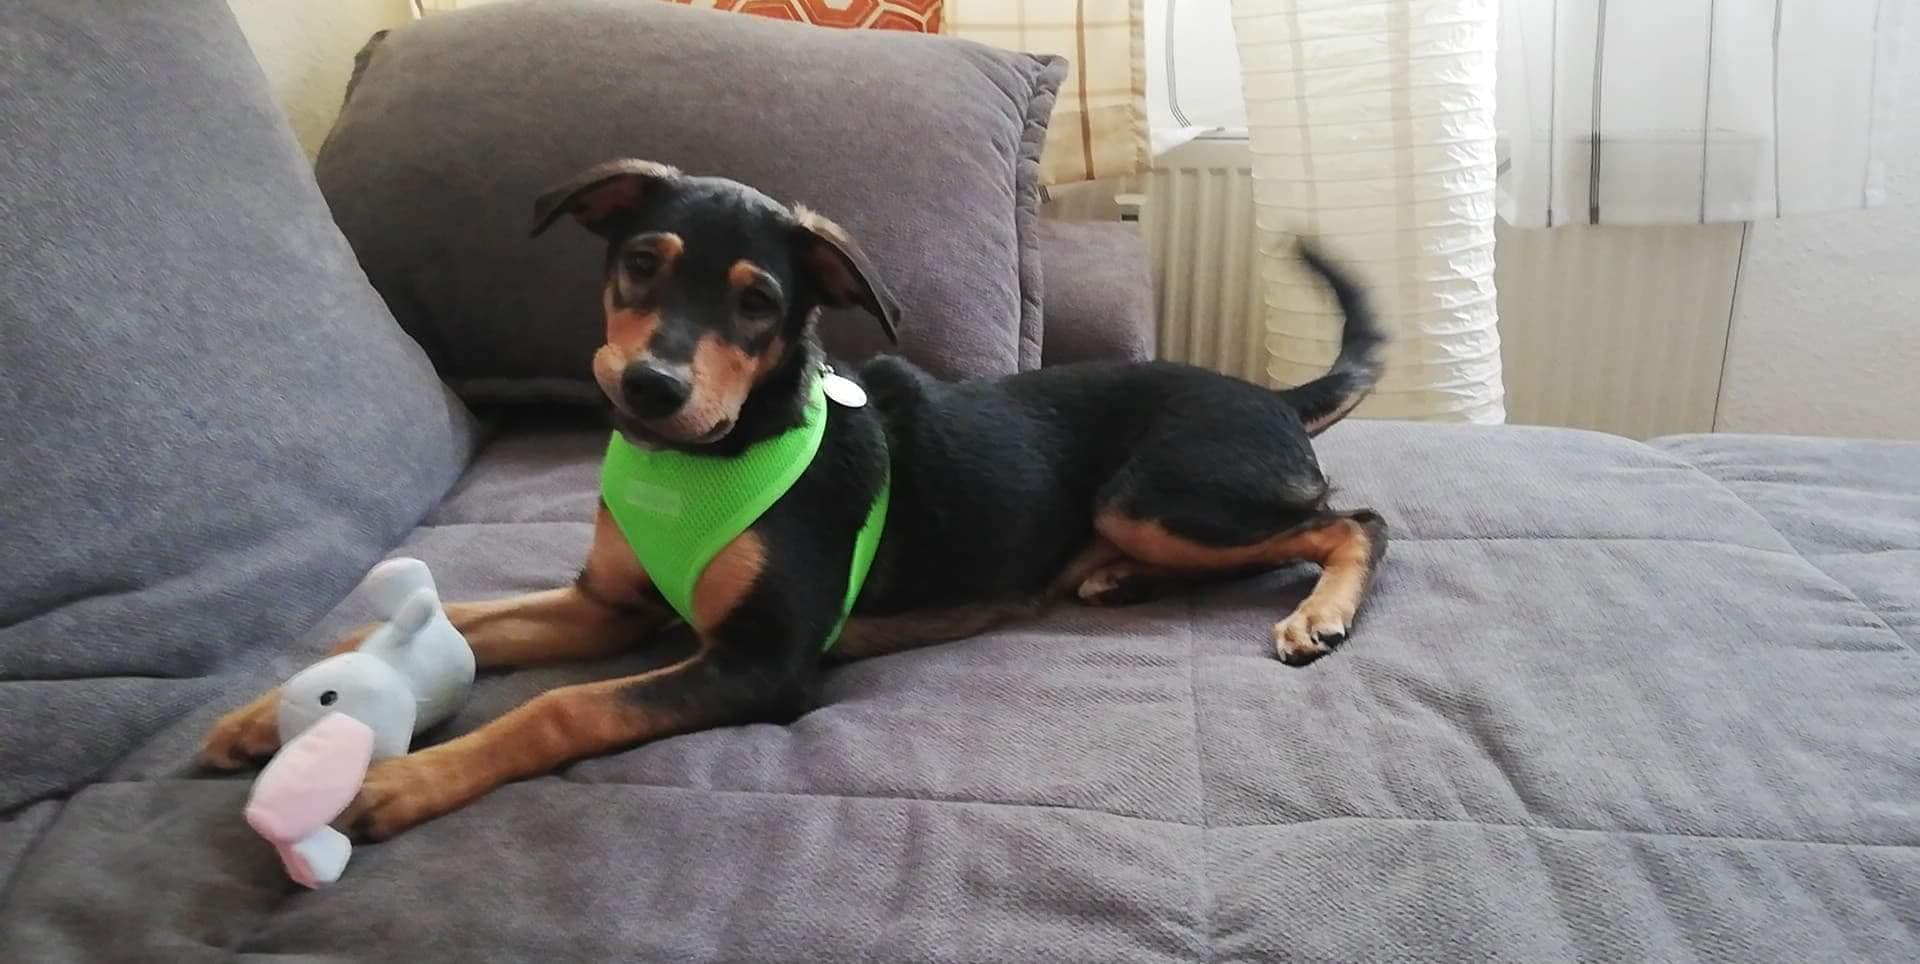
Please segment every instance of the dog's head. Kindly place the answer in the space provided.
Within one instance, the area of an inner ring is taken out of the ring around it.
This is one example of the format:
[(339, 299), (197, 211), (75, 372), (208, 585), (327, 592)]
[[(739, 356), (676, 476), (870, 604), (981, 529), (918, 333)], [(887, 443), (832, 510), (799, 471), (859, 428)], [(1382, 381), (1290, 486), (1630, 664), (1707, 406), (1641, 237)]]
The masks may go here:
[(619, 160), (598, 165), (543, 194), (536, 202), (532, 233), (538, 235), (565, 213), (607, 241), (602, 297), (606, 341), (592, 360), (595, 379), (612, 404), (619, 429), (640, 440), (677, 447), (709, 446), (729, 437), (757, 389), (776, 384), (791, 393), (800, 382), (790, 377), (811, 351), (811, 327), (821, 307), (860, 307), (878, 319), (890, 340), (895, 338), (896, 306), (857, 245), (838, 225), (803, 208), (789, 208), (753, 189), (728, 179), (688, 176), (668, 166), (637, 160)]

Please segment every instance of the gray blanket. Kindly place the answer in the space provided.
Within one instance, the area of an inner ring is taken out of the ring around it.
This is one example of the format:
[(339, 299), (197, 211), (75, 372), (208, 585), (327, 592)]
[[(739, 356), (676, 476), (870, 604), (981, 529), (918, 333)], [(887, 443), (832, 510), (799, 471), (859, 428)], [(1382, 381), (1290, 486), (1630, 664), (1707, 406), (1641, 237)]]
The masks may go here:
[[(186, 768), (194, 742), (215, 714), (312, 658), (327, 638), (366, 615), (355, 598), (259, 669), (216, 679), (219, 699), (162, 731), (91, 786), (14, 812), (0, 828), (0, 961), (374, 960), (1090, 961), (1367, 960), (1912, 960), (1920, 919), (1920, 445), (1692, 436), (1648, 445), (1565, 431), (1346, 424), (1321, 442), (1342, 505), (1378, 507), (1396, 536), (1352, 644), (1306, 670), (1270, 658), (1265, 629), (1302, 595), (1311, 572), (1289, 571), (1124, 610), (1061, 609), (1036, 623), (974, 640), (855, 664), (832, 675), (825, 705), (791, 725), (736, 728), (675, 738), (510, 787), (387, 844), (360, 849), (340, 884), (315, 893), (292, 886), (238, 817), (248, 780), (199, 777)], [(427, 558), (450, 597), (494, 596), (568, 580), (588, 543), (597, 432), (508, 432), (399, 550)], [(454, 733), (581, 671), (559, 670), (485, 679)]]

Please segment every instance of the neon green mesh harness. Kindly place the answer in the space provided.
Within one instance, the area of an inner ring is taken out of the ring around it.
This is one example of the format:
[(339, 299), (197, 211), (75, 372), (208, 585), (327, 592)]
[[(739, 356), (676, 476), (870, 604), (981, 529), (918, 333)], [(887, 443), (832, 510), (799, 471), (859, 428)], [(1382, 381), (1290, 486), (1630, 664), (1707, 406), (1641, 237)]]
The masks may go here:
[[(735, 457), (723, 458), (635, 447), (614, 431), (601, 468), (601, 497), (648, 577), (675, 612), (692, 624), (692, 596), (697, 580), (720, 550), (745, 531), (791, 488), (816, 455), (825, 433), (827, 404), (823, 375), (813, 379), (802, 425), (757, 443)], [(845, 596), (836, 622), (822, 644), (829, 649), (837, 639), (866, 579), (883, 529), (890, 495), (890, 478), (883, 480), (864, 524), (856, 536)]]

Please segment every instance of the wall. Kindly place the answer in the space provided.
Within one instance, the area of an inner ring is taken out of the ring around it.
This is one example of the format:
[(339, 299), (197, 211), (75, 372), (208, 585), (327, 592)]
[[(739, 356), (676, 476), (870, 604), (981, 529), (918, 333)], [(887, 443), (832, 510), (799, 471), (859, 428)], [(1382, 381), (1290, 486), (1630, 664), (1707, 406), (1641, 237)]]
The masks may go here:
[(1740, 253), (1741, 225), (1627, 226), (1568, 225), (1549, 229), (1522, 229), (1496, 224), (1496, 282), (1509, 423), (1583, 428), (1638, 438), (1713, 431)]
[(275, 93), (291, 119), (296, 134), (310, 157), (316, 153), (339, 109), (355, 54), (374, 32), (406, 22), (411, 17), (409, 0), (228, 0)]
[(1903, 26), (1898, 100), (1901, 126), (1887, 149), (1889, 202), (1883, 208), (1753, 224), (1749, 230), (1738, 289), (1716, 428), (1722, 431), (1812, 434), (1920, 439), (1920, 16), (1908, 15)]

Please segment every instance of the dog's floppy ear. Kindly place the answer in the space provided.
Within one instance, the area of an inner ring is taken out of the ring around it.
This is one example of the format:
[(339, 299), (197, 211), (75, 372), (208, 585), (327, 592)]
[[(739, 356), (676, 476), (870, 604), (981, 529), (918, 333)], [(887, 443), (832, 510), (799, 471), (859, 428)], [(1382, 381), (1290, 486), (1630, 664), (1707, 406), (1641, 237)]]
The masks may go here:
[(898, 306), (863, 252), (844, 229), (830, 220), (803, 207), (794, 207), (797, 224), (797, 250), (799, 263), (812, 274), (828, 305), (834, 307), (860, 307), (877, 319), (890, 342), (898, 344), (897, 326)]
[(535, 202), (530, 236), (538, 236), (563, 214), (571, 214), (585, 227), (604, 237), (619, 215), (638, 205), (647, 192), (658, 188), (660, 184), (679, 176), (680, 172), (671, 166), (638, 159), (619, 159), (596, 165), (542, 194)]

